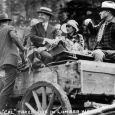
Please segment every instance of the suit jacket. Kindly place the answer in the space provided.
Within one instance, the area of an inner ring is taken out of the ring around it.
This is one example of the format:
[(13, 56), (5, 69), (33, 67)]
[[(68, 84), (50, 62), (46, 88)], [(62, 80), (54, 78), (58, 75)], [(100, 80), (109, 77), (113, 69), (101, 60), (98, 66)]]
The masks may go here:
[(46, 38), (53, 39), (54, 37), (54, 30), (55, 30), (53, 26), (50, 24), (48, 24), (47, 31), (45, 31), (43, 26), (41, 22), (32, 27), (31, 32), (31, 37), (30, 37), (32, 42), (35, 47), (41, 47), (45, 45), (43, 44), (44, 38)]

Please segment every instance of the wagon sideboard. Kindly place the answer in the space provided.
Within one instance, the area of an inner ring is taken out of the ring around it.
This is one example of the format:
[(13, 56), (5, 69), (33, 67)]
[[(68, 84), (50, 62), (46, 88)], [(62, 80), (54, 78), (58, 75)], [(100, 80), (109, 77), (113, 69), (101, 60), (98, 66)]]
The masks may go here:
[(70, 63), (64, 64), (52, 66), (44, 68), (40, 68), (37, 70), (29, 74), (28, 71), (21, 73), (19, 73), (16, 79), (14, 90), (14, 95), (19, 95), (25, 93), (26, 90), (33, 84), (37, 82), (42, 80), (49, 81), (53, 83), (55, 82), (58, 84), (65, 90), (69, 88), (69, 90), (76, 89), (80, 89), (80, 92), (84, 94), (99, 94), (114, 95), (115, 93), (115, 64), (108, 63), (98, 62), (84, 60), (80, 60)]
[(81, 84), (81, 92), (84, 94), (100, 94), (111, 95), (115, 95), (115, 64), (112, 63), (98, 62), (81, 60), (77, 63), (79, 63), (80, 70)]

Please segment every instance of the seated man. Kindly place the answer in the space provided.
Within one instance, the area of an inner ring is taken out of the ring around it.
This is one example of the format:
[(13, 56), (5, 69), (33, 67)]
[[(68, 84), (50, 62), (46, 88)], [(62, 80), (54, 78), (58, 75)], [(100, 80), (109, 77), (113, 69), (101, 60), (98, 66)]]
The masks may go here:
[(33, 44), (33, 48), (37, 48), (36, 52), (38, 49), (38, 53), (40, 53), (41, 60), (42, 60), (44, 64), (46, 64), (52, 61), (53, 60), (53, 56), (47, 51), (47, 49), (51, 43), (52, 44), (54, 42), (53, 39), (53, 34), (54, 28), (49, 22), (51, 18), (53, 15), (52, 10), (49, 8), (45, 7), (41, 7), (39, 11), (37, 11), (38, 15), (38, 16), (41, 20), (41, 22), (37, 24), (32, 27), (31, 32), (30, 39)]
[(86, 20), (86, 25), (88, 25), (90, 29), (94, 29), (98, 30), (97, 35), (97, 44), (95, 50), (93, 51), (93, 55), (95, 59), (95, 61), (102, 61), (105, 59), (103, 58), (108, 58), (114, 60), (115, 60), (115, 3), (111, 1), (104, 1), (101, 6), (100, 13), (99, 13), (102, 20), (101, 23), (98, 24), (98, 26), (94, 26), (91, 20), (87, 19), (89, 20)]

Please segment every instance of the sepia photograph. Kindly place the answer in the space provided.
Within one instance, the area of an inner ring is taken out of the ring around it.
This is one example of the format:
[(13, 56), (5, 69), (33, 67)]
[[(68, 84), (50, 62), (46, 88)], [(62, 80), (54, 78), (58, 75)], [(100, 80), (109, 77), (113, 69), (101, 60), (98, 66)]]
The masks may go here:
[(115, 115), (115, 0), (0, 0), (0, 115)]

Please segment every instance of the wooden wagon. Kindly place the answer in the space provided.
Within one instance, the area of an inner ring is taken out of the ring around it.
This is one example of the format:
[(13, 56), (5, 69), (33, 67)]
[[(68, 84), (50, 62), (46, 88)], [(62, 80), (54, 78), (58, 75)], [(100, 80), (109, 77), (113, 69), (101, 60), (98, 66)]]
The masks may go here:
[[(16, 79), (13, 93), (12, 98), (16, 100), (18, 106), (17, 107), (17, 113), (20, 115), (24, 114), (25, 115), (31, 115), (29, 114), (38, 115), (71, 115), (75, 114), (76, 115), (80, 112), (87, 109), (91, 109), (95, 108), (100, 105), (108, 105), (113, 103), (115, 98), (115, 64), (103, 62), (99, 62), (99, 63), (92, 61), (91, 62), (92, 58), (88, 57), (84, 57), (82, 56), (81, 60), (79, 59), (75, 59), (74, 57), (71, 61), (71, 58), (65, 61), (61, 61), (56, 63), (53, 63), (48, 66), (43, 68), (39, 68), (30, 72), (28, 70), (24, 72), (19, 72), (19, 73)], [(90, 61), (86, 60), (83, 59), (89, 58), (91, 59)]]

